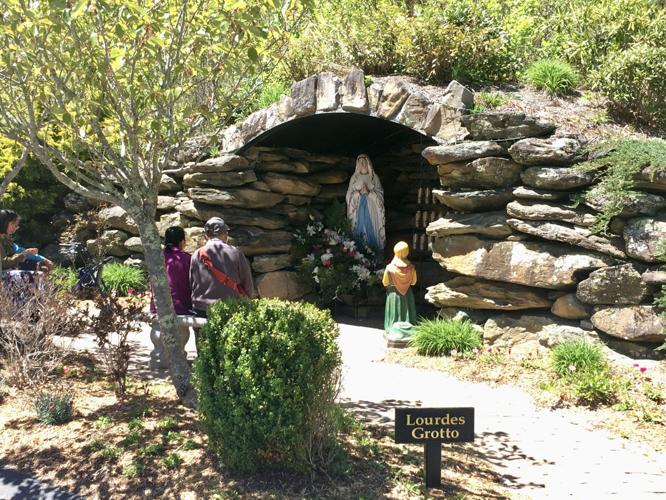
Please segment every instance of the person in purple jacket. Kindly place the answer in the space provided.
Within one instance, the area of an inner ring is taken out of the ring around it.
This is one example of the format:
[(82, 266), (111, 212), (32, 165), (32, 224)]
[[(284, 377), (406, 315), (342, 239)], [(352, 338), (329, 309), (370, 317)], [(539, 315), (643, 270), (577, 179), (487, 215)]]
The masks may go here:
[[(190, 279), (189, 279), (191, 255), (183, 249), (186, 243), (184, 229), (178, 226), (171, 226), (165, 232), (164, 248), (165, 266), (175, 311), (177, 315), (192, 315), (192, 305)], [(163, 344), (160, 338), (159, 325), (155, 319), (150, 335), (155, 348), (151, 353), (151, 368), (167, 368), (169, 363)], [(183, 350), (189, 338), (190, 332), (188, 322), (178, 321), (178, 336), (179, 346)], [(151, 313), (156, 313), (155, 303), (151, 299)]]
[[(167, 229), (165, 233), (164, 248), (165, 266), (175, 311), (177, 315), (186, 315), (191, 314), (192, 305), (190, 279), (189, 278), (191, 258), (191, 254), (184, 251), (186, 241), (184, 229), (178, 226), (172, 226)], [(151, 302), (151, 312), (156, 313), (154, 302)]]

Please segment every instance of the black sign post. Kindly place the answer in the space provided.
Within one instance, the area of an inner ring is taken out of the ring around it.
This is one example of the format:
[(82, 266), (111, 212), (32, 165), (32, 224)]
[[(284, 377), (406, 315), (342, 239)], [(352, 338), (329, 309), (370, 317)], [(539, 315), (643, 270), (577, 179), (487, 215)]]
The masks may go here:
[(474, 408), (395, 408), (395, 443), (424, 443), (425, 468), (425, 483), (428, 488), (441, 486), (441, 443), (472, 442), (474, 438)]

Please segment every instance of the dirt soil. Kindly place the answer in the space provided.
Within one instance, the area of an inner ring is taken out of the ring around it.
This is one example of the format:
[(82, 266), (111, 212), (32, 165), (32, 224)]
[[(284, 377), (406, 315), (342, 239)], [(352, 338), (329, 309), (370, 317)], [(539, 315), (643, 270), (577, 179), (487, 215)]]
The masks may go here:
[[(117, 400), (94, 359), (84, 354), (68, 359), (66, 374), (56, 382), (67, 387), (74, 395), (75, 416), (66, 424), (51, 426), (39, 423), (32, 405), (37, 389), (20, 391), (5, 388), (4, 400), (0, 405), (0, 467), (10, 467), (87, 498), (306, 498), (386, 498), (393, 499), (422, 498), (427, 494), (429, 498), (520, 498), (500, 485), (501, 477), (489, 461), (467, 444), (449, 445), (443, 457), (443, 489), (424, 490), (423, 485), (423, 451), (421, 446), (397, 445), (393, 442), (392, 429), (384, 427), (368, 427), (357, 419), (341, 438), (342, 452), (327, 475), (320, 475), (313, 480), (306, 475), (287, 471), (271, 470), (252, 475), (236, 473), (228, 469), (206, 450), (207, 437), (199, 425), (196, 411), (176, 405), (173, 387), (165, 382), (147, 383), (132, 379), (129, 396), (123, 401)], [(176, 453), (183, 461), (170, 469), (164, 460)]]

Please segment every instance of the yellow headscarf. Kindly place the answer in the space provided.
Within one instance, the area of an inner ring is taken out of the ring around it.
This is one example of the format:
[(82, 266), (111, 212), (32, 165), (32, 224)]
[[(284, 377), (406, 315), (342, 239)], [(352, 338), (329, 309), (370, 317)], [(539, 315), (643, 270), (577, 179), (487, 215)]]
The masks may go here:
[(409, 253), (409, 248), (406, 242), (400, 241), (394, 247), (394, 257), (389, 265), (386, 267), (383, 278), (383, 282), (384, 286), (393, 285), (401, 295), (405, 295), (410, 287), (416, 284), (417, 278), (414, 266), (406, 259)]

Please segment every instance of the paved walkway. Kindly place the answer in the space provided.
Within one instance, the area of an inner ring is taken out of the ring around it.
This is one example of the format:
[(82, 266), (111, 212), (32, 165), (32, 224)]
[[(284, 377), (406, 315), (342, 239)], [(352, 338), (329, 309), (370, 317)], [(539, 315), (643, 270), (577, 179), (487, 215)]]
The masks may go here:
[[(340, 343), (344, 363), (342, 396), (362, 417), (374, 422), (392, 425), (395, 406), (475, 407), (476, 450), (495, 465), (506, 487), (516, 492), (517, 496), (534, 498), (617, 499), (635, 499), (666, 497), (666, 455), (657, 453), (646, 445), (610, 436), (608, 432), (593, 428), (595, 416), (593, 412), (582, 410), (543, 410), (535, 407), (527, 393), (509, 386), (491, 387), (484, 384), (462, 381), (441, 372), (427, 371), (379, 362), (386, 350), (381, 330), (359, 326), (341, 325)], [(131, 369), (135, 375), (157, 379), (166, 378), (166, 371), (151, 372), (146, 369), (151, 347), (147, 331), (135, 345), (134, 363)], [(94, 348), (92, 338), (76, 340), (75, 348)], [(186, 348), (191, 358), (196, 355), (194, 342), (191, 338)]]

